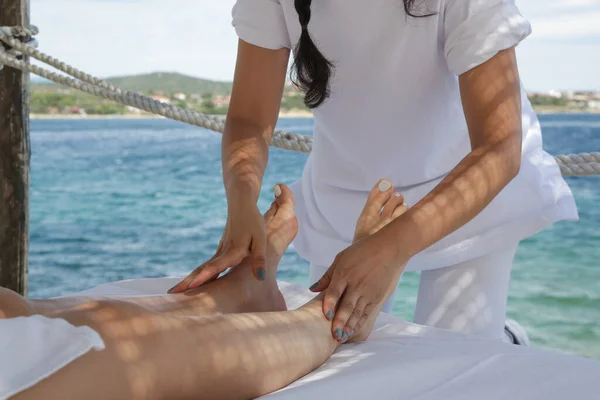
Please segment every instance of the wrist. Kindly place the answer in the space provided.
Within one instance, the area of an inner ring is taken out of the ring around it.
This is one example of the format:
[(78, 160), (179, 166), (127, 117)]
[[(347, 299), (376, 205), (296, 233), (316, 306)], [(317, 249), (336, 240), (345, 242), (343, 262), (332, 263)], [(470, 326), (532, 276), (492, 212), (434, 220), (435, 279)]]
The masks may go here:
[(375, 235), (380, 245), (379, 246), (380, 250), (389, 261), (392, 266), (398, 266), (399, 268), (403, 268), (405, 264), (409, 261), (412, 256), (405, 245), (405, 242), (392, 227), (393, 223), (378, 231)]
[(228, 204), (238, 205), (243, 204), (257, 204), (260, 193), (260, 182), (253, 183), (236, 179), (225, 184), (225, 187)]

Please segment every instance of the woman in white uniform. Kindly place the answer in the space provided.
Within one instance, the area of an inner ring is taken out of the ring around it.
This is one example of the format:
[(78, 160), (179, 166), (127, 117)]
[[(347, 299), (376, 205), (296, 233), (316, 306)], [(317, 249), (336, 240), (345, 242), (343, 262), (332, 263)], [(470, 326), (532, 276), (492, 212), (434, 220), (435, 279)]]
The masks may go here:
[[(512, 0), (320, 0), (238, 0), (233, 10), (233, 24), (240, 38), (233, 90), (223, 141), (223, 170), (229, 213), (223, 238), (215, 256), (170, 291), (181, 292), (216, 278), (219, 273), (251, 256), (255, 278), (264, 279), (265, 229), (256, 204), (268, 158), (268, 147), (276, 123), (291, 49), (294, 53), (293, 75), (315, 117), (313, 149), (300, 180), (294, 186), (300, 230), (294, 246), (311, 264), (311, 291), (324, 292), (323, 315), (332, 321), (332, 333), (341, 343), (350, 337), (357, 323), (370, 315), (400, 271), (422, 271), (414, 322), (499, 339), (503, 333), (510, 274), (519, 241), (560, 220), (577, 220), (575, 201), (553, 158), (543, 151), (540, 125), (520, 82), (514, 48), (532, 31)], [(381, 177), (380, 191), (397, 190), (412, 208), (384, 229), (352, 245), (354, 225), (371, 188)], [(383, 309), (390, 313), (393, 295)]]

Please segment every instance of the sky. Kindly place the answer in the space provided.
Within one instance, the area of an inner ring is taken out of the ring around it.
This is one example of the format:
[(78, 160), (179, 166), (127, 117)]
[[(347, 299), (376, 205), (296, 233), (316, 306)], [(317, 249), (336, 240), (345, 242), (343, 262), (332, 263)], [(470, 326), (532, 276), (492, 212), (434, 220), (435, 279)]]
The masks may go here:
[[(237, 38), (231, 24), (231, 9), (236, 0), (31, 0), (31, 22), (40, 28), (39, 49), (92, 74), (103, 77), (161, 71), (171, 71), (213, 80), (232, 80), (235, 63)], [(529, 91), (566, 90), (600, 90), (600, 0), (516, 0), (521, 12), (532, 24), (533, 34), (517, 48), (520, 73), (525, 86)]]

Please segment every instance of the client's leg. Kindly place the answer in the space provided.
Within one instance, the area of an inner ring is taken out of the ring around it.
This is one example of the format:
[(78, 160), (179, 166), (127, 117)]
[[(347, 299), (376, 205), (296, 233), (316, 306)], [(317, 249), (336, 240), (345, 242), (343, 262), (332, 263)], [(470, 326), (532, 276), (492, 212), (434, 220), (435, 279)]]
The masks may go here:
[(76, 326), (89, 326), (99, 333), (105, 342), (106, 350), (88, 353), (30, 389), (15, 397), (20, 400), (41, 398), (48, 399), (80, 398), (91, 399), (235, 399), (254, 398), (281, 388), (315, 369), (328, 359), (338, 345), (331, 335), (331, 323), (323, 317), (320, 300), (315, 300), (295, 311), (248, 314), (232, 314), (210, 317), (188, 317), (159, 315), (134, 304), (108, 301), (96, 301), (79, 309), (56, 314)]
[[(227, 398), (254, 398), (281, 388), (313, 370), (325, 362), (339, 344), (331, 336), (331, 323), (322, 315), (322, 298), (317, 298), (295, 311), (248, 314), (234, 314), (210, 317), (191, 317), (162, 315), (135, 304), (120, 301), (100, 300), (84, 304), (77, 308), (57, 313), (55, 317), (64, 319), (76, 326), (89, 326), (100, 334), (106, 345), (106, 350), (86, 354), (32, 388), (15, 397), (20, 400), (41, 398), (132, 399)], [(359, 331), (355, 338), (366, 337), (377, 315), (372, 313), (370, 319), (363, 324), (365, 332)], [(357, 236), (361, 236), (360, 232), (367, 233), (369, 229), (357, 229)]]
[[(142, 306), (150, 310), (172, 315), (211, 315), (246, 312), (282, 311), (286, 309), (285, 302), (278, 288), (276, 278), (277, 267), (282, 256), (297, 233), (298, 225), (294, 210), (294, 201), (292, 192), (286, 185), (280, 185), (281, 193), (264, 216), (267, 230), (266, 275), (264, 282), (254, 279), (247, 260), (223, 277), (199, 288), (182, 294), (144, 297), (113, 298)], [(36, 313), (52, 316), (57, 313), (102, 298), (94, 297), (75, 297), (49, 300), (32, 300), (31, 304)]]
[[(53, 317), (61, 318), (77, 326), (89, 326), (100, 334), (107, 348), (102, 351), (92, 351), (71, 363), (37, 385), (16, 397), (17, 399), (58, 398), (114, 399), (252, 398), (277, 390), (318, 367), (332, 354), (338, 344), (331, 336), (331, 323), (323, 317), (321, 300), (315, 299), (298, 310), (287, 312), (267, 312), (251, 314), (233, 314), (209, 317), (193, 317), (164, 314), (148, 309), (154, 307), (118, 300), (97, 298), (86, 302), (82, 299), (73, 307), (61, 310), (55, 309)], [(270, 301), (270, 309), (266, 310), (269, 297), (264, 287), (268, 282), (258, 282), (251, 274), (250, 268), (239, 266), (229, 275), (207, 286), (205, 293), (212, 298), (228, 294), (217, 301), (227, 302), (226, 309), (258, 307), (252, 296), (262, 296), (261, 307), (267, 311), (277, 311), (277, 301)], [(290, 190), (282, 186), (283, 192), (276, 205), (267, 213), (268, 266), (267, 277), (275, 283), (275, 267), (297, 230)], [(9, 316), (31, 315), (34, 311), (23, 298), (9, 291), (0, 292), (6, 301), (19, 304)], [(227, 298), (228, 297), (250, 299), (250, 304)], [(249, 291), (242, 296), (233, 289)], [(7, 304), (0, 304), (0, 310), (5, 310)]]

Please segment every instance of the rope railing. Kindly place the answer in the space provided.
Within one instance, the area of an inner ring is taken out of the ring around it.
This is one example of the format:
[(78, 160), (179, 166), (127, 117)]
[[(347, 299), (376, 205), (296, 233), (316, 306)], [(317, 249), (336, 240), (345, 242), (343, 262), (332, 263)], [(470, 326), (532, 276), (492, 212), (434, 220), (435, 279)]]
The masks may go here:
[[(35, 26), (29, 27), (0, 27), (0, 70), (4, 65), (34, 74), (54, 82), (89, 94), (116, 102), (168, 118), (221, 133), (224, 131), (224, 121), (220, 118), (203, 114), (192, 110), (160, 102), (142, 94), (117, 87), (99, 78), (95, 77), (40, 51), (36, 49), (38, 43), (32, 38), (39, 32)], [(581, 176), (600, 175), (600, 152), (592, 153), (561, 155), (555, 157), (564, 176)], [(273, 134), (271, 146), (292, 151), (307, 153), (312, 151), (312, 137), (278, 130)], [(21, 55), (26, 55), (62, 72), (67, 76), (52, 71), (26, 62), (21, 59)]]

